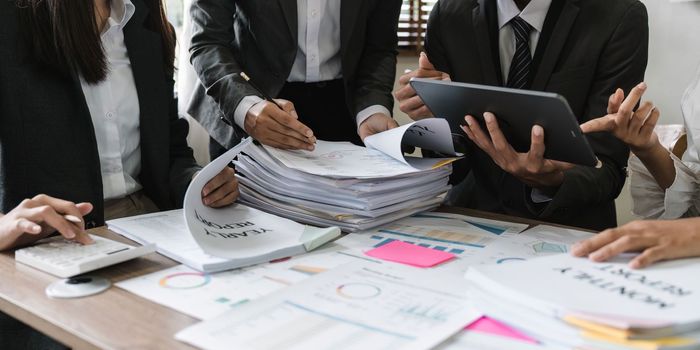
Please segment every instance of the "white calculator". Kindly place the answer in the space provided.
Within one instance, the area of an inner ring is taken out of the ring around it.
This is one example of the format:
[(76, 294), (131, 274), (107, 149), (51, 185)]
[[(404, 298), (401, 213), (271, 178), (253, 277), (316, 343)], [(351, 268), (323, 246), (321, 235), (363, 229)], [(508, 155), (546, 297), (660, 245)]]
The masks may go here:
[(40, 241), (35, 245), (15, 251), (15, 260), (58, 277), (67, 278), (136, 258), (154, 252), (156, 248), (154, 244), (139, 246), (132, 246), (90, 234), (94, 244), (86, 245), (64, 239), (60, 236), (48, 238)]

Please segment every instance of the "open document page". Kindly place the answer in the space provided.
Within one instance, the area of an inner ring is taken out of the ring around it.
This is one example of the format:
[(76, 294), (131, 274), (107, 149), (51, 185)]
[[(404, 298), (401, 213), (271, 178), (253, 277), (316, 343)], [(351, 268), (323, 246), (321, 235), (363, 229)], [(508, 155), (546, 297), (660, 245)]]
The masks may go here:
[(464, 295), (465, 282), (438, 273), (397, 266), (377, 268), (374, 264), (348, 264), (341, 267), (318, 275), (268, 296), (236, 308), (218, 317), (193, 326), (177, 334), (176, 338), (198, 347), (206, 349), (330, 349), (334, 350), (351, 349), (428, 349), (437, 345), (481, 316), (469, 307)]
[[(282, 150), (268, 146), (264, 146), (265, 150), (273, 157), (287, 167), (305, 172), (309, 174), (338, 178), (369, 178), (398, 176), (436, 168), (458, 159), (460, 155), (455, 152), (450, 130), (446, 120), (434, 118), (429, 118), (365, 138), (366, 147), (357, 146), (346, 142), (337, 142), (317, 141), (314, 151), (296, 151)], [(445, 158), (431, 158), (405, 157), (402, 151), (402, 145), (415, 146), (453, 156)]]
[(225, 270), (233, 268), (231, 261), (205, 253), (190, 234), (184, 220), (183, 211), (180, 209), (112, 220), (107, 222), (109, 229), (127, 238), (142, 244), (155, 244), (159, 253), (199, 271), (206, 272), (212, 272)]
[(179, 211), (151, 214), (110, 221), (108, 225), (124, 235), (143, 243), (156, 243), (159, 251), (194, 268), (209, 272), (244, 267), (304, 253), (312, 250), (338, 237), (341, 230), (337, 227), (318, 228), (304, 225), (240, 204), (236, 204), (223, 208), (211, 208), (203, 204), (201, 196), (202, 190), (206, 183), (227, 167), (240, 152), (251, 145), (251, 140), (247, 139), (206, 166), (192, 181), (186, 193), (184, 207), (179, 218), (172, 216)]
[(227, 166), (247, 147), (252, 143), (251, 139), (247, 139), (210, 163), (193, 179), (185, 195), (184, 208), (185, 221), (191, 234), (206, 253), (223, 258), (252, 260), (256, 263), (298, 254), (311, 250), (339, 236), (341, 230), (337, 227), (319, 228), (304, 225), (242, 205), (234, 205), (224, 208), (211, 208), (203, 204), (201, 194), (204, 186)]
[[(439, 118), (428, 118), (414, 122), (380, 133), (367, 137), (364, 141), (368, 148), (378, 150), (387, 155), (415, 169), (425, 170), (435, 168), (455, 160), (461, 155), (455, 152), (450, 128), (448, 123), (445, 119)], [(446, 158), (424, 158), (404, 155), (403, 146), (411, 146), (440, 153), (440, 154), (453, 156)]]

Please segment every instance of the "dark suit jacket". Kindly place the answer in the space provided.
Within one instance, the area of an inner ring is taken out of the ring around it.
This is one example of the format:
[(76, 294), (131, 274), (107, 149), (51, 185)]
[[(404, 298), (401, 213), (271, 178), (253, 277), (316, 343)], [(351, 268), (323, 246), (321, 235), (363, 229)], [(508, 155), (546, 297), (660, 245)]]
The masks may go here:
[[(291, 71), (298, 48), (297, 33), (297, 0), (194, 0), (191, 9), (193, 24), (193, 35), (190, 50), (192, 63), (202, 83), (193, 93), (188, 112), (203, 125), (217, 142), (227, 148), (234, 146), (245, 132), (238, 127), (230, 128), (220, 118), (226, 118), (234, 127), (233, 113), (240, 102), (246, 95), (261, 95), (237, 75), (244, 70), (266, 94), (274, 97), (279, 93)], [(346, 91), (346, 100), (350, 115), (354, 116), (360, 111), (372, 105), (382, 105), (391, 111), (393, 107), (392, 91), (395, 77), (397, 46), (397, 26), (401, 0), (343, 0), (341, 6), (341, 40), (342, 70)]]
[[(100, 163), (92, 120), (78, 79), (45, 67), (32, 61), (26, 42), (18, 26), (18, 11), (13, 1), (1, 0), (0, 5), (0, 56), (3, 62), (0, 66), (0, 209), (4, 212), (11, 210), (22, 200), (42, 193), (76, 202), (91, 202), (95, 208), (85, 220), (90, 226), (103, 225), (103, 196)], [(160, 35), (144, 27), (148, 14), (145, 4), (140, 0), (133, 0), (136, 12), (124, 29), (125, 41), (131, 62), (139, 99), (142, 169), (138, 179), (147, 195), (162, 209), (170, 209), (181, 205), (185, 191), (197, 167), (191, 150), (185, 142), (189, 124), (178, 116), (173, 87), (173, 77), (166, 73), (162, 57)]]
[[(533, 59), (534, 75), (530, 86), (534, 90), (555, 92), (564, 96), (581, 123), (606, 114), (608, 97), (619, 87), (627, 91), (643, 80), (647, 61), (648, 39), (647, 13), (643, 4), (636, 0), (554, 0), (551, 6)], [(452, 204), (593, 229), (601, 229), (617, 225), (614, 202), (625, 182), (628, 148), (609, 134), (589, 135), (589, 142), (604, 166), (600, 169), (578, 167), (566, 172), (564, 181), (550, 203), (534, 204), (530, 198), (531, 189), (512, 176), (504, 172), (482, 151), (472, 144), (466, 161), (454, 170), (466, 181), (457, 188), (460, 192), (451, 194)], [(503, 86), (499, 58), (496, 0), (440, 0), (431, 14), (428, 25), (426, 48), (430, 59), (437, 69), (447, 72), (454, 81)]]

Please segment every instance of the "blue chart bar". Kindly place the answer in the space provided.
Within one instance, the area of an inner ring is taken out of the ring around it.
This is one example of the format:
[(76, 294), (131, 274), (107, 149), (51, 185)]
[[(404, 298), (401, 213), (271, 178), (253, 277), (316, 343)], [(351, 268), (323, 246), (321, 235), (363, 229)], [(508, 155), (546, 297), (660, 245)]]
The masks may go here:
[(478, 223), (473, 221), (464, 220), (448, 218), (440, 216), (427, 214), (417, 214), (412, 217), (425, 218), (433, 218), (449, 220), (453, 220), (462, 221), (483, 230), (496, 235), (501, 235), (506, 232), (509, 228), (496, 225), (491, 225), (482, 223)]
[[(440, 251), (448, 251), (454, 254), (461, 254), (466, 251), (463, 249), (451, 249), (445, 246), (435, 246), (425, 243), (419, 243), (416, 245), (423, 247), (433, 249)], [(370, 238), (376, 240), (382, 240), (373, 246), (377, 248), (390, 243), (397, 240), (390, 238), (386, 238), (382, 236), (375, 235)], [(415, 242), (411, 241), (402, 241), (410, 244), (416, 244)]]
[(390, 243), (396, 240), (394, 239), (385, 239), (385, 240), (375, 245), (374, 247), (377, 248)]
[(419, 236), (412, 234), (391, 230), (381, 229), (380, 232), (395, 235), (411, 238), (415, 238), (420, 239), (426, 241), (431, 241), (438, 242), (444, 244), (458, 245), (465, 246), (480, 248), (484, 248), (485, 246), (481, 244), (468, 243), (450, 240), (448, 239), (442, 239), (433, 237), (423, 236)]

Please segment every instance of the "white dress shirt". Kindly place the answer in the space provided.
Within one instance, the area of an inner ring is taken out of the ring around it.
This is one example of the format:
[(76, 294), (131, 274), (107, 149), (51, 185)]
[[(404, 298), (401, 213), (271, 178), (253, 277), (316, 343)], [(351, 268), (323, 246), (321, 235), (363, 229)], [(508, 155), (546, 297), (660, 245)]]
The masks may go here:
[[(342, 78), (342, 64), (340, 34), (341, 0), (297, 0), (298, 28), (298, 49), (292, 69), (287, 81), (312, 83), (338, 79)], [(245, 116), (253, 106), (263, 100), (257, 96), (246, 96), (239, 104), (234, 112), (234, 123), (244, 129)], [(386, 107), (379, 105), (373, 105), (362, 110), (356, 116), (357, 127), (373, 114), (382, 113), (391, 117), (391, 113)]]
[(137, 180), (141, 167), (139, 104), (130, 61), (124, 41), (123, 28), (134, 14), (135, 8), (130, 0), (112, 0), (110, 16), (101, 34), (101, 38), (109, 70), (105, 80), (94, 85), (89, 84), (81, 78), (81, 85), (91, 116), (95, 131), (100, 161), (104, 195), (104, 199), (121, 198), (142, 188)]
[(631, 191), (634, 202), (633, 212), (637, 215), (647, 218), (673, 219), (683, 217), (700, 216), (700, 211), (700, 67), (695, 78), (684, 94), (682, 101), (682, 110), (687, 137), (687, 149), (681, 160), (671, 153), (677, 175), (672, 185), (664, 192), (638, 158), (632, 157), (629, 163), (629, 168), (631, 175)]
[(516, 39), (512, 28), (509, 23), (514, 18), (519, 16), (525, 21), (533, 27), (530, 37), (530, 47), (531, 55), (534, 56), (549, 8), (551, 4), (552, 0), (532, 0), (521, 12), (513, 0), (497, 0), (498, 15), (499, 37), (499, 45), (500, 63), (504, 82), (507, 81), (512, 59), (516, 49)]

